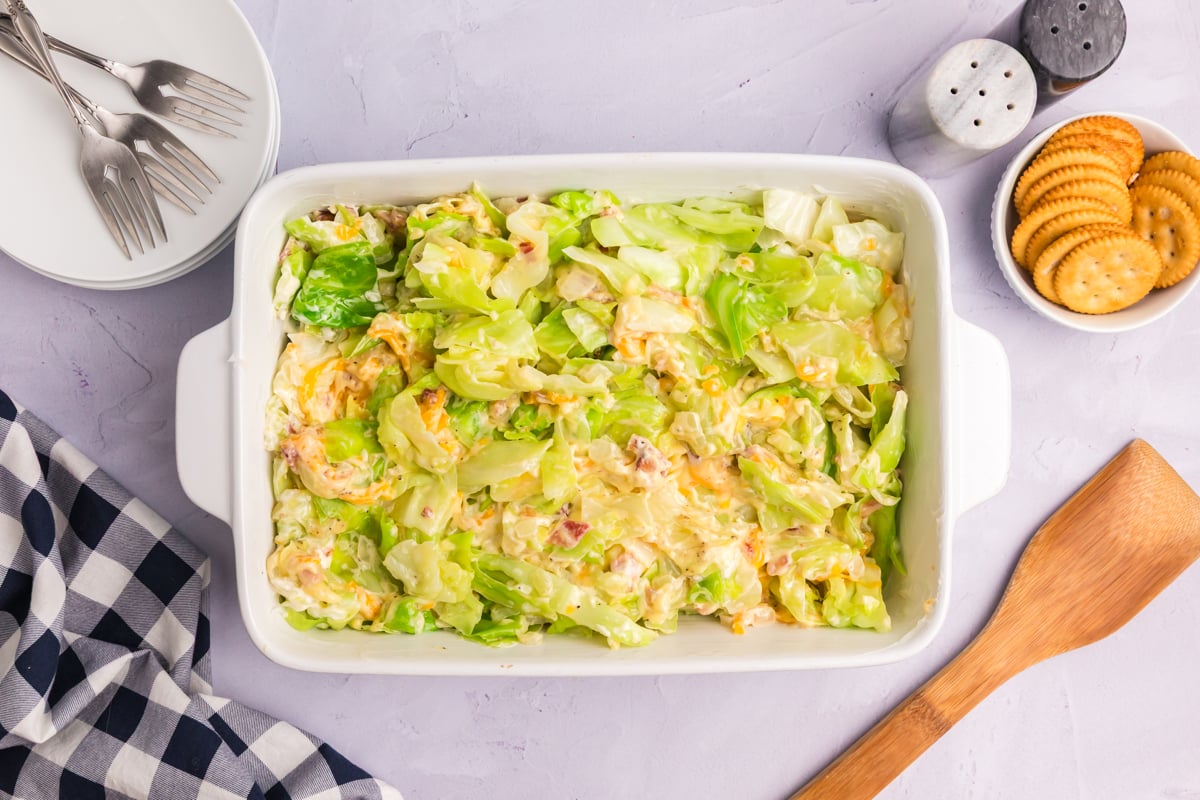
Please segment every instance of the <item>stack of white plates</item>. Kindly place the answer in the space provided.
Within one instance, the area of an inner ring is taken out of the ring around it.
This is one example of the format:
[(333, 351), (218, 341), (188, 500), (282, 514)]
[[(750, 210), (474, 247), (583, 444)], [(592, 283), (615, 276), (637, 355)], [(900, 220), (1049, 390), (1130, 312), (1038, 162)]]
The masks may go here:
[[(247, 113), (222, 112), (242, 123), (239, 127), (221, 126), (237, 138), (215, 137), (164, 121), (222, 180), (192, 216), (160, 199), (168, 241), (129, 260), (121, 253), (95, 209), (79, 172), (79, 134), (65, 106), (47, 82), (0, 54), (0, 108), (11, 109), (0, 131), (0, 249), (32, 270), (62, 282), (89, 288), (119, 290), (150, 286), (174, 279), (207, 262), (233, 239), (239, 214), (253, 192), (274, 173), (280, 139), (279, 99), (269, 63), (245, 17), (231, 0), (114, 0), (104, 3), (39, 3), (35, 11), (44, 31), (82, 48), (131, 65), (157, 58), (179, 62), (237, 88), (252, 99), (237, 102)], [(91, 99), (114, 112), (144, 112), (122, 81), (60, 53), (54, 57), (67, 82)]]

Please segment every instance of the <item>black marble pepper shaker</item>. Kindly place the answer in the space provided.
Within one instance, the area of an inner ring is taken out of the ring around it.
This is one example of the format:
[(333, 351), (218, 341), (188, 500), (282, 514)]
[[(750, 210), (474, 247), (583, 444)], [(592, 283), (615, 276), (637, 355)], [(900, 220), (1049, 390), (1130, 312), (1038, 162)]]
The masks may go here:
[(1121, 53), (1126, 37), (1126, 16), (1120, 0), (1028, 0), (1021, 11), (1017, 46), (1032, 68), (1037, 81), (1039, 105), (1050, 104), (1102, 74), (1111, 67)]

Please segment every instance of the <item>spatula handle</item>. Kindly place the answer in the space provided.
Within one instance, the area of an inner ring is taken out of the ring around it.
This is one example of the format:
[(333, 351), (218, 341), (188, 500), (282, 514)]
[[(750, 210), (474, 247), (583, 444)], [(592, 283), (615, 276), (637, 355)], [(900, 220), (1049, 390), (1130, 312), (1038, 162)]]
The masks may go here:
[(982, 636), (884, 718), (803, 788), (792, 796), (789, 800), (863, 800), (874, 797), (881, 791), (970, 710), (1014, 673), (995, 662), (993, 649), (985, 646), (986, 636)]

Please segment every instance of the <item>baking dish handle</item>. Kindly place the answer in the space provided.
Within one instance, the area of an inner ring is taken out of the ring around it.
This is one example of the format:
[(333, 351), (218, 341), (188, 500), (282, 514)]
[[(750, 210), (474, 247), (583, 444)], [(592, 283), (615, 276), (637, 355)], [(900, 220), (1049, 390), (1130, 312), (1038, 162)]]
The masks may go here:
[(199, 507), (228, 524), (232, 517), (232, 433), (230, 356), (231, 352), (231, 325), (228, 319), (190, 339), (181, 352), (177, 379), (176, 408), (176, 460), (182, 487), (190, 499)]
[(1009, 364), (1003, 345), (990, 333), (961, 319), (956, 319), (952, 365), (953, 418), (954, 465), (954, 514), (959, 515), (998, 494), (1006, 483), (1010, 465), (1012, 425), (1011, 415), (1012, 395)]

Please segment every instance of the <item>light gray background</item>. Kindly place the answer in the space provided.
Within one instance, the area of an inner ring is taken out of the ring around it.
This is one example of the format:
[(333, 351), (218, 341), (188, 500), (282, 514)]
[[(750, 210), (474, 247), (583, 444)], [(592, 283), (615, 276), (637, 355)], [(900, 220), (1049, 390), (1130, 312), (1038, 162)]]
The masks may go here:
[[(1033, 315), (1009, 290), (992, 257), (987, 225), (990, 199), (1013, 145), (932, 184), (949, 218), (955, 307), (961, 315), (997, 334), (1008, 349), (1014, 384), (1013, 470), (1003, 495), (961, 518), (956, 535), (951, 610), (946, 626), (927, 652), (903, 664), (852, 671), (621, 679), (393, 679), (304, 674), (275, 666), (250, 644), (236, 609), (229, 530), (194, 507), (181, 492), (174, 466), (174, 384), (178, 352), (190, 337), (225, 318), (231, 303), (231, 248), (189, 276), (158, 288), (115, 294), (73, 289), (34, 275), (0, 255), (0, 385), (67, 437), (212, 555), (213, 660), (216, 690), (307, 727), (411, 798), (782, 798), (820, 768), (962, 647), (986, 620), (1027, 537), (1053, 509), (1134, 435), (1149, 439), (1193, 485), (1200, 485), (1197, 419), (1200, 295), (1146, 330), (1114, 336), (1076, 334)], [(331, 161), (492, 154), (649, 150), (780, 151), (891, 158), (884, 139), (886, 116), (901, 82), (920, 62), (963, 39), (986, 34), (1015, 8), (1015, 1), (853, 0), (814, 2), (431, 2), (240, 0), (276, 71), (284, 111), (280, 169)], [(1198, 759), (1200, 569), (1192, 568), (1130, 625), (1108, 640), (1029, 670), (984, 702), (883, 794), (888, 798), (1200, 798)], [(1187, 0), (1131, 0), (1127, 49), (1112, 72), (1035, 117), (1026, 137), (1057, 119), (1082, 111), (1119, 110), (1155, 118), (1200, 149), (1200, 11)]]

